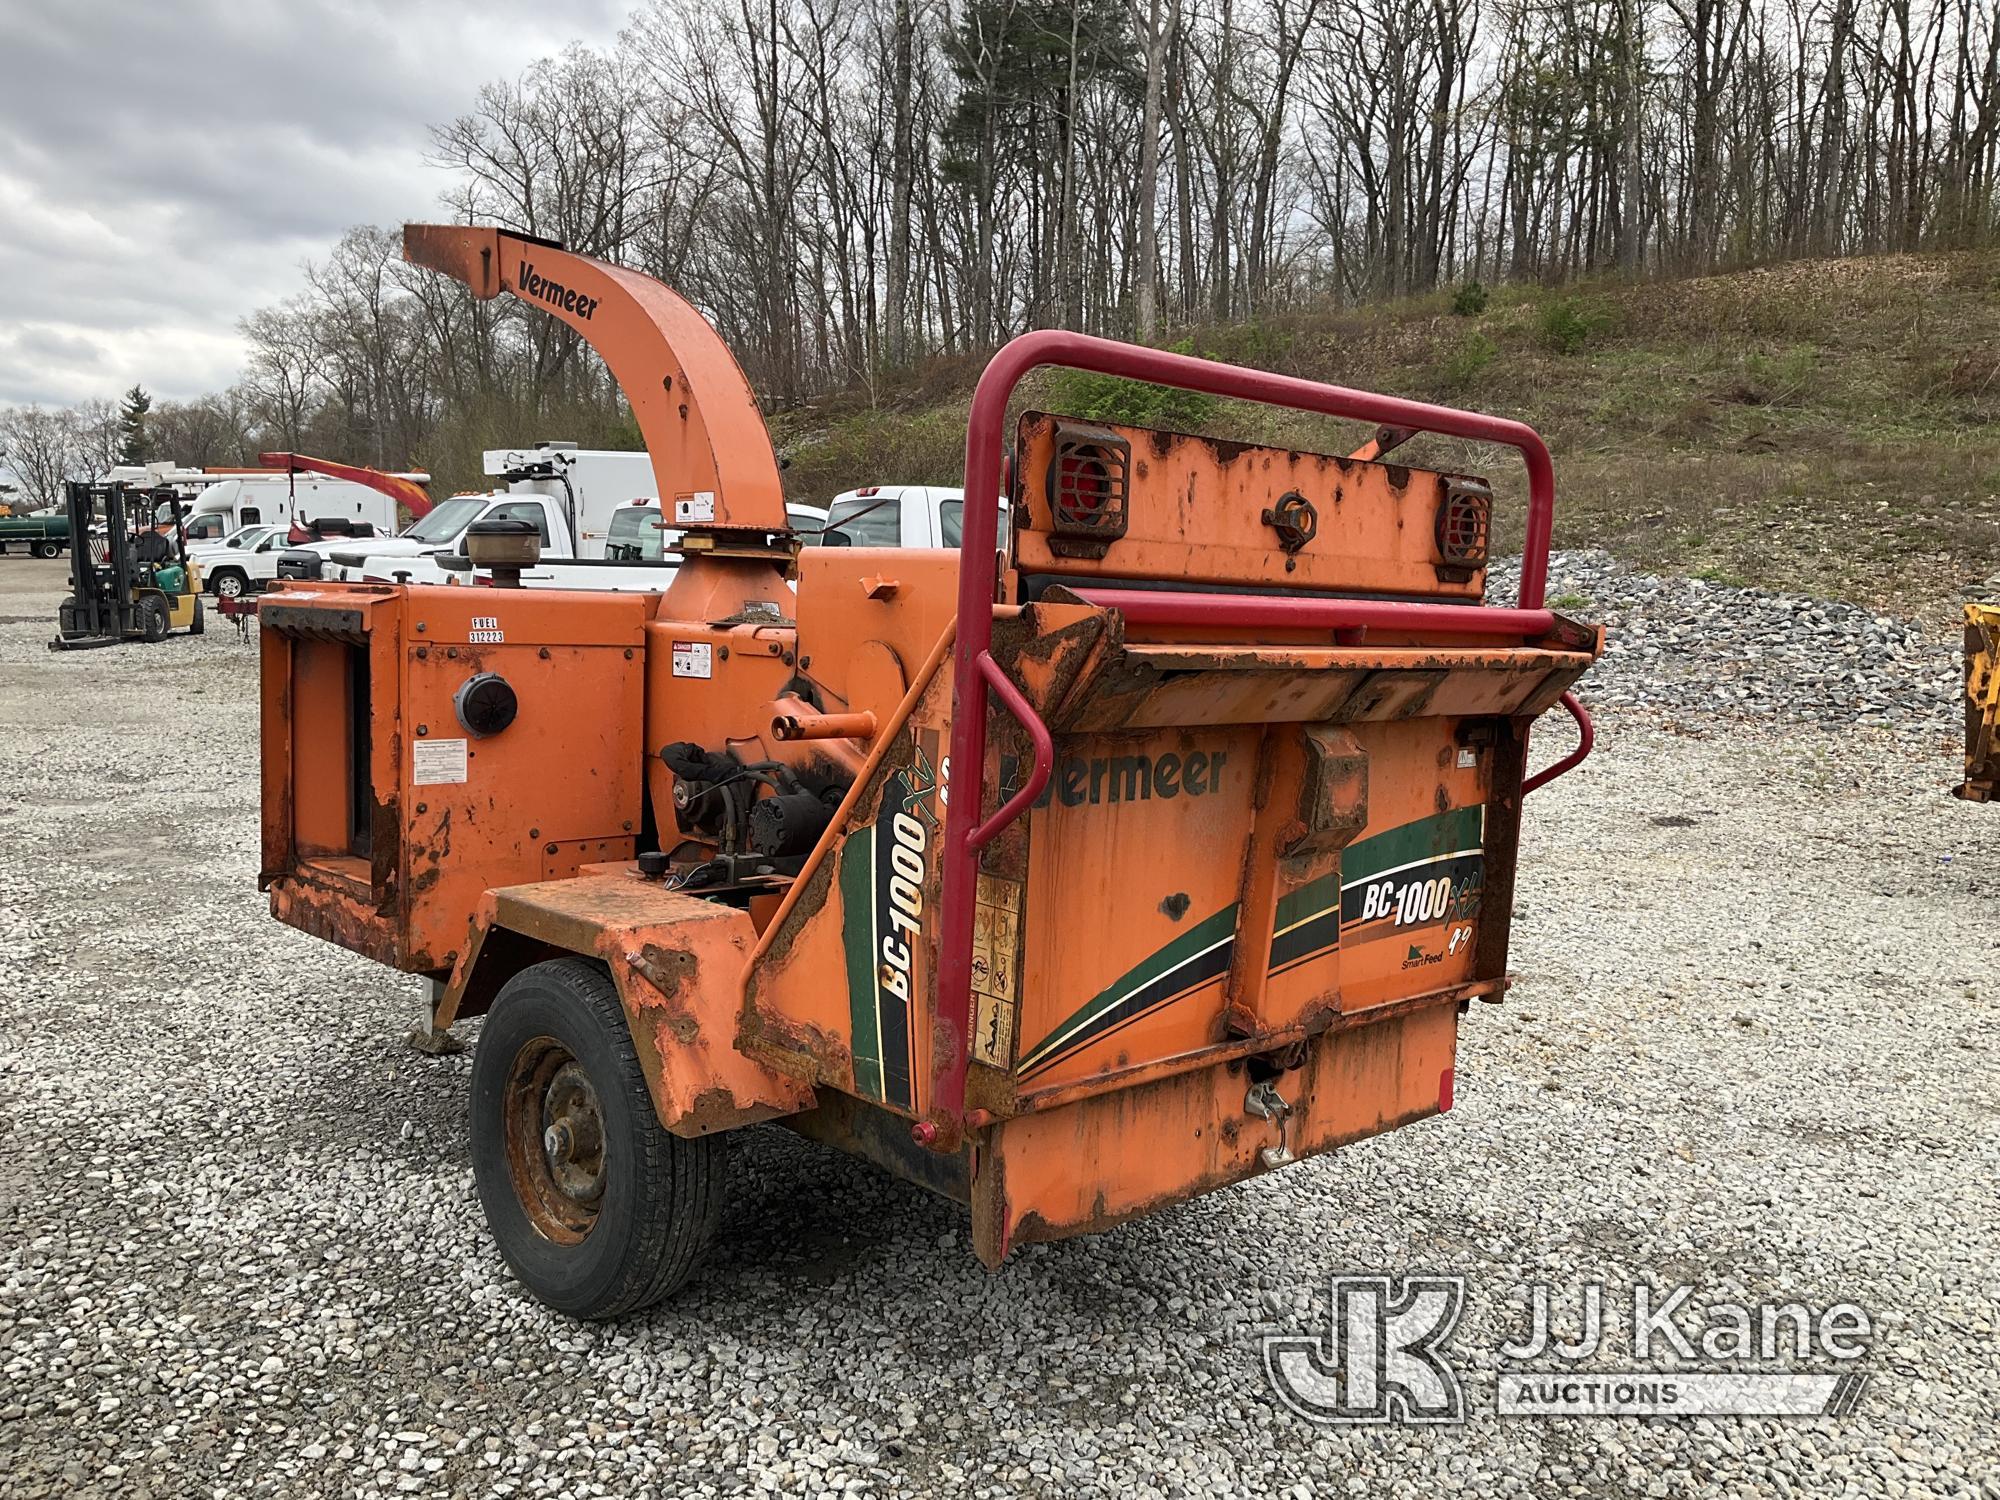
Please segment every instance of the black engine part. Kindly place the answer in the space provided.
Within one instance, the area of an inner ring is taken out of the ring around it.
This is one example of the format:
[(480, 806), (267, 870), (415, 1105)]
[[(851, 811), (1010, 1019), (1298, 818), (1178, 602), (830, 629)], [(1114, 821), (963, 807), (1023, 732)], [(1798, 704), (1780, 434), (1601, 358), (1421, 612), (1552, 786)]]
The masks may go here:
[(768, 796), (755, 803), (748, 816), (748, 835), (751, 851), (773, 856), (803, 855), (810, 852), (832, 819), (833, 811), (820, 797), (807, 791)]

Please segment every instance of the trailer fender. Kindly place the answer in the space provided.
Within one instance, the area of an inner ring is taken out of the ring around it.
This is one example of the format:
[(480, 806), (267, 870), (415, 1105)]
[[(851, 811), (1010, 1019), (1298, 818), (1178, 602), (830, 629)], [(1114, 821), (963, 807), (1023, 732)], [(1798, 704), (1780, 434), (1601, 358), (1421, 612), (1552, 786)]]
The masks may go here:
[(622, 870), (485, 892), (474, 915), (470, 938), (433, 1012), (435, 1027), (484, 1012), (507, 980), (526, 966), (568, 953), (604, 961), (613, 978), (662, 1127), (678, 1135), (695, 1137), (812, 1108), (813, 1088), (747, 1057), (735, 1047), (743, 974), (758, 935), (749, 915), (738, 909), (674, 892)]

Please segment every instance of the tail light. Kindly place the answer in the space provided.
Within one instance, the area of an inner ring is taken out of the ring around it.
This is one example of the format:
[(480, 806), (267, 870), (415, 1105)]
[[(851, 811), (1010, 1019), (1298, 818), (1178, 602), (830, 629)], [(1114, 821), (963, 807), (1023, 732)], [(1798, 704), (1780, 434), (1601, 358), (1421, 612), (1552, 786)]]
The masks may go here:
[(1047, 480), (1052, 551), (1059, 555), (1102, 558), (1112, 542), (1125, 535), (1128, 518), (1130, 444), (1125, 438), (1101, 429), (1063, 424), (1058, 426)]
[(1440, 482), (1443, 495), (1436, 516), (1436, 544), (1441, 563), (1439, 577), (1453, 581), (1465, 581), (1487, 561), (1492, 500), (1490, 488), (1481, 481), (1467, 478), (1444, 478)]

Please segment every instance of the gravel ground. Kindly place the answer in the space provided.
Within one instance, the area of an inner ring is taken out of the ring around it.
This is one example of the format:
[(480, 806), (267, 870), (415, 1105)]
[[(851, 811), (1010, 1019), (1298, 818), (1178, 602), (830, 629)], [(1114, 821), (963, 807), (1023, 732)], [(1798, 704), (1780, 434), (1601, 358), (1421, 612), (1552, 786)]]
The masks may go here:
[[(1993, 1100), (2000, 811), (1954, 802), (1954, 643), (1849, 610), (1627, 574), (1589, 553), (1564, 559), (1550, 593), (1618, 628), (1618, 647), (1587, 694), (1600, 707), (1597, 757), (1533, 802), (1523, 856), (1512, 997), (1469, 1015), (1452, 1113), (1094, 1239), (1026, 1249), (996, 1275), (978, 1268), (956, 1210), (773, 1128), (740, 1139), (722, 1256), (668, 1308), (613, 1328), (568, 1325), (512, 1285), (484, 1238), (462, 1134), (469, 1057), (421, 1058), (401, 1043), (418, 998), (412, 984), (270, 922), (256, 888), (254, 652), (224, 627), (201, 639), (64, 657), (45, 653), (60, 569), (8, 558), (0, 572), (0, 1118), (0, 1496), (770, 1493), (1829, 1495), (1999, 1495), (2000, 1111)], [(1861, 1407), (1844, 1420), (1496, 1420), (1494, 1349), (1522, 1327), (1523, 1285), (1548, 1282), (1567, 1309), (1590, 1280), (1620, 1295), (1637, 1281), (1697, 1284), (1698, 1299), (1857, 1301), (1877, 1323)], [(1474, 1415), (1462, 1428), (1314, 1428), (1278, 1404), (1260, 1372), (1259, 1335), (1322, 1331), (1329, 1274), (1416, 1270), (1465, 1274), (1471, 1297), (1453, 1346)]]

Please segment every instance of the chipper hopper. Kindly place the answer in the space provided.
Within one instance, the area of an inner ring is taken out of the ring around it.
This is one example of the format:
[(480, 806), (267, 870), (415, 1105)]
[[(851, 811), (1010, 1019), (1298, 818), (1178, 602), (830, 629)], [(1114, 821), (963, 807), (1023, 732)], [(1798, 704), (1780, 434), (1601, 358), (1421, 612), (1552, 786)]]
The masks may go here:
[[(600, 350), (632, 400), (682, 540), (661, 594), (285, 583), (263, 608), (264, 883), (282, 920), (434, 982), (436, 1026), (484, 1013), (469, 1099), (475, 1179), (502, 1254), (536, 1295), (574, 1316), (607, 1317), (657, 1300), (684, 1278), (717, 1219), (728, 1131), (774, 1119), (967, 1205), (977, 1255), (996, 1266), (1014, 1245), (1092, 1231), (1449, 1108), (1460, 1015), (1503, 994), (1530, 722), (1560, 702), (1576, 715), (1588, 749), (1588, 722), (1567, 691), (1601, 650), (1601, 632), (1541, 607), (1553, 496), (1547, 451), (1522, 425), (1058, 332), (1029, 333), (1000, 351), (979, 382), (968, 429), (962, 547), (955, 551), (805, 548), (786, 531), (776, 463), (747, 382), (693, 309), (647, 278), (490, 230), (413, 227), (405, 253), (492, 296), (508, 290), (565, 319)], [(1023, 412), (1003, 453), (1010, 396), (1043, 365), (1078, 367), (1381, 424), (1364, 455), (1333, 457)], [(1512, 445), (1525, 457), (1531, 498), (1519, 607), (1483, 603), (1493, 495), (1483, 480), (1380, 462), (1379, 452), (1411, 430)], [(995, 539), (1003, 474), (1012, 526)]]

